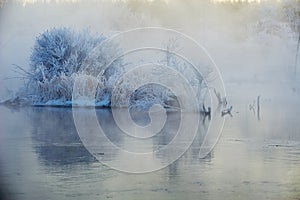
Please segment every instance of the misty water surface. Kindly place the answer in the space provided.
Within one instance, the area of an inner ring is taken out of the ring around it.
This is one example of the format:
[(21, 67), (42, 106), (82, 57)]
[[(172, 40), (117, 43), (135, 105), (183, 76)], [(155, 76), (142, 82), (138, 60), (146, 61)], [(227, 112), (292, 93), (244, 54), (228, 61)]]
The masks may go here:
[[(212, 152), (204, 159), (199, 159), (199, 149), (202, 139), (200, 131), (191, 148), (176, 162), (161, 170), (152, 173), (136, 175), (119, 172), (103, 165), (94, 158), (85, 148), (82, 144), (75, 128), (72, 116), (72, 110), (68, 108), (31, 108), (9, 109), (1, 106), (1, 146), (0, 150), (2, 187), (5, 188), (5, 194), (13, 199), (178, 199), (299, 199), (300, 193), (300, 128), (299, 123), (300, 105), (298, 100), (299, 96), (291, 90), (284, 92), (289, 94), (290, 98), (271, 92), (261, 96), (261, 103), (260, 118), (254, 110), (249, 110), (249, 105), (256, 97), (253, 89), (242, 93), (241, 88), (252, 86), (232, 84), (230, 88), (235, 88), (230, 98), (234, 108), (233, 117), (226, 116), (226, 123), (220, 141)], [(115, 143), (123, 148), (133, 144), (124, 143), (127, 136), (120, 132), (113, 121), (111, 111), (107, 109), (101, 109), (97, 111), (98, 121), (108, 130), (108, 137)], [(153, 146), (163, 146), (169, 143), (180, 119), (178, 112), (168, 113), (168, 119), (164, 132), (151, 140)], [(201, 122), (202, 132), (206, 130), (209, 121), (206, 119), (205, 123)], [(138, 123), (147, 123), (147, 116), (143, 116)], [(267, 84), (260, 86), (269, 92)]]

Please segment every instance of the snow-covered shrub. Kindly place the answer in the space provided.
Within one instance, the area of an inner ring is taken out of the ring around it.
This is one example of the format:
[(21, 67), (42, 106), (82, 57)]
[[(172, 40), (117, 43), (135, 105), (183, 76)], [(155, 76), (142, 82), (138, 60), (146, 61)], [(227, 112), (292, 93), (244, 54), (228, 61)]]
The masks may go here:
[[(32, 103), (45, 103), (49, 101), (58, 100), (62, 102), (71, 101), (73, 86), (76, 78), (82, 80), (86, 77), (86, 81), (90, 80), (91, 76), (99, 80), (99, 84), (97, 86), (97, 91), (95, 95), (96, 103), (105, 100), (109, 104), (107, 99), (110, 95), (111, 90), (109, 90), (112, 86), (107, 84), (113, 84), (111, 77), (116, 77), (116, 74), (120, 74), (122, 67), (120, 61), (113, 63), (107, 71), (104, 68), (118, 51), (117, 46), (108, 43), (103, 44), (106, 38), (104, 35), (94, 36), (87, 30), (80, 32), (76, 32), (68, 28), (54, 28), (44, 32), (37, 37), (30, 59), (30, 75), (28, 84), (26, 88), (26, 95), (31, 98)], [(85, 88), (86, 92), (89, 88)]]
[(168, 89), (163, 87), (163, 86), (156, 84), (149, 84), (139, 88), (131, 95), (130, 102), (130, 109), (137, 110), (146, 110), (148, 109), (155, 104), (159, 104), (163, 106), (168, 108), (170, 107), (175, 108), (179, 108), (179, 104), (175, 95)]
[(35, 72), (36, 77), (39, 81), (43, 81), (45, 79), (50, 79), (63, 73), (68, 76), (78, 71), (81, 65), (90, 52), (106, 38), (103, 36), (96, 37), (91, 35), (88, 30), (78, 33), (75, 32), (70, 29), (66, 28), (54, 28), (44, 32), (38, 37), (34, 46), (33, 51), (30, 58), (32, 70)]
[(54, 76), (53, 78), (49, 79), (45, 79), (42, 81), (36, 81), (38, 94), (40, 97), (39, 101), (44, 102), (50, 100), (55, 100), (60, 99), (64, 101), (70, 100), (72, 97), (72, 88), (74, 81), (74, 80), (73, 76), (67, 76), (64, 74), (59, 75), (61, 76)]

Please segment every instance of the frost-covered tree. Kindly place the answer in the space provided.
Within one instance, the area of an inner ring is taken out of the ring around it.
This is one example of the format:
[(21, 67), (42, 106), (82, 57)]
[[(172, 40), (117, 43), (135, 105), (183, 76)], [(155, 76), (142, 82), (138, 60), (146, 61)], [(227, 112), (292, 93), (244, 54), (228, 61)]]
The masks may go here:
[[(37, 38), (30, 57), (30, 73), (29, 81), (26, 88), (23, 92), (30, 98), (31, 103), (46, 103), (50, 101), (56, 101), (62, 104), (72, 100), (72, 91), (75, 79), (85, 80), (89, 80), (93, 77), (97, 77), (99, 79), (97, 87), (97, 91), (95, 95), (96, 103), (105, 100), (108, 107), (109, 101), (106, 100), (110, 95), (109, 87), (108, 83), (109, 77), (113, 77), (113, 74), (119, 74), (119, 72), (122, 68), (120, 62), (114, 63), (110, 68), (107, 73), (100, 74), (117, 50), (116, 46), (107, 44), (102, 47), (101, 44), (105, 41), (106, 37), (102, 35), (98, 36), (94, 36), (87, 30), (80, 32), (76, 32), (68, 28), (53, 28), (42, 33)], [(87, 90), (90, 88), (84, 88)]]
[(45, 79), (50, 79), (59, 76), (63, 73), (67, 76), (70, 76), (74, 73), (78, 72), (79, 68), (84, 60), (87, 56), (89, 52), (102, 42), (106, 38), (102, 35), (98, 37), (92, 36), (88, 30), (78, 33), (75, 32), (70, 29), (66, 28), (55, 28), (46, 31), (38, 36), (35, 43), (30, 59), (31, 63), (31, 68), (35, 73), (39, 81), (43, 81)]

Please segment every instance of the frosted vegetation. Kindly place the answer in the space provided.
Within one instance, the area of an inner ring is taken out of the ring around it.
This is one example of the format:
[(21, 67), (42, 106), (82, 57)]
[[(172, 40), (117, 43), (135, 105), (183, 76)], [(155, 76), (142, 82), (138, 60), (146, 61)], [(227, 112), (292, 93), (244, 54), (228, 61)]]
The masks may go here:
[[(121, 92), (115, 97), (119, 100), (114, 106), (121, 107), (128, 105), (125, 101), (126, 97), (130, 96), (130, 100), (129, 105), (131, 109), (148, 109), (154, 104), (159, 104), (168, 108), (178, 108), (178, 102), (174, 94), (168, 89), (162, 86), (155, 84), (148, 84), (136, 90), (133, 94), (129, 94), (129, 87), (135, 85), (131, 83), (123, 83), (116, 85), (118, 80), (126, 70), (124, 70), (130, 63), (125, 64), (121, 58), (117, 59), (112, 63), (108, 65), (121, 51), (117, 44), (113, 44), (106, 41), (106, 37), (102, 35), (92, 35), (87, 29), (80, 32), (76, 32), (68, 28), (54, 28), (44, 32), (37, 37), (30, 58), (30, 70), (27, 71), (19, 67), (27, 80), (25, 86), (18, 91), (17, 98), (11, 100), (11, 103), (19, 104), (21, 103), (39, 106), (72, 106), (70, 105), (86, 106), (111, 107), (111, 98), (114, 87), (118, 87), (122, 88)], [(174, 54), (170, 53), (176, 46), (174, 41), (167, 45), (168, 51), (164, 55), (160, 63), (170, 66), (184, 74), (190, 74), (191, 82), (198, 90), (199, 103), (201, 100), (201, 88), (204, 88), (203, 77), (195, 72), (197, 71), (188, 70), (186, 64), (176, 58)], [(72, 96), (74, 87), (80, 87), (75, 97), (76, 101), (72, 101)]]
[[(97, 36), (92, 35), (87, 29), (81, 32), (75, 32), (67, 28), (54, 28), (44, 32), (37, 37), (30, 59), (30, 70), (27, 72), (24, 71), (28, 80), (24, 88), (21, 89), (18, 96), (23, 97), (29, 104), (36, 105), (71, 105), (73, 87), (75, 79), (78, 79), (86, 87), (84, 92), (87, 93), (88, 89), (95, 79), (90, 73), (99, 73), (104, 63), (108, 62), (110, 58), (114, 54), (110, 54), (115, 46), (111, 45), (109, 49), (103, 50), (100, 55), (100, 57), (95, 58), (94, 65), (90, 65), (88, 69), (83, 73), (80, 68), (91, 51), (107, 38), (103, 35)], [(120, 63), (116, 63), (110, 70), (110, 74), (104, 74), (100, 75), (96, 85), (95, 101), (103, 106), (109, 106), (110, 87), (111, 89), (108, 75), (118, 74), (121, 69)], [(106, 55), (106, 53), (111, 55)]]

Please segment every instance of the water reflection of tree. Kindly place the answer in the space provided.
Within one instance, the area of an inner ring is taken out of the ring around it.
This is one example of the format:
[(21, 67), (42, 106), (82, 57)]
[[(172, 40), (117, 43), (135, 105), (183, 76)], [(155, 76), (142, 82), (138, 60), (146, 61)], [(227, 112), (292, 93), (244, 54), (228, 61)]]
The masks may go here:
[[(96, 161), (96, 160), (87, 150), (82, 143), (78, 134), (73, 120), (72, 109), (68, 108), (29, 108), (27, 114), (32, 126), (32, 134), (33, 146), (41, 162), (50, 166), (79, 165), (92, 163)], [(100, 109), (96, 111), (99, 122), (109, 140), (122, 149), (127, 149), (124, 140), (129, 137), (121, 131), (115, 123), (110, 109)], [(153, 146), (157, 150), (164, 147), (169, 144), (176, 135), (180, 122), (180, 112), (168, 114), (166, 123), (161, 132), (152, 138)], [(191, 147), (181, 159), (185, 159), (190, 162), (199, 162), (199, 150), (206, 132), (208, 123), (204, 124), (201, 124), (197, 135)], [(169, 167), (170, 175), (178, 174), (178, 164), (175, 163)], [(160, 155), (162, 154), (156, 156), (163, 162), (169, 155)], [(84, 115), (87, 113), (83, 112), (81, 113)]]
[(95, 161), (94, 157), (87, 151), (81, 142), (76, 130), (73, 119), (72, 114), (72, 110), (68, 108), (31, 108), (27, 113), (32, 125), (32, 133), (33, 145), (36, 152), (40, 160), (47, 165), (63, 165), (85, 163), (90, 163)]

